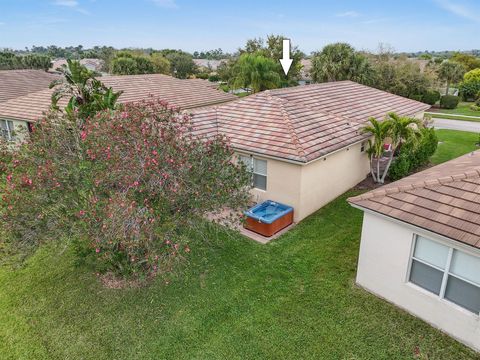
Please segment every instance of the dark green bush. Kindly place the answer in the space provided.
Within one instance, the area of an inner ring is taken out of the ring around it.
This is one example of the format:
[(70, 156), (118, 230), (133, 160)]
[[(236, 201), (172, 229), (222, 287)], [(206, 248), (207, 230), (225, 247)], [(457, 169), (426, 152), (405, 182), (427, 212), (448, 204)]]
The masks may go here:
[(398, 155), (393, 161), (390, 167), (388, 175), (390, 179), (394, 181), (402, 178), (408, 175), (415, 170), (422, 166), (428, 164), (430, 158), (436, 151), (438, 143), (438, 139), (433, 128), (424, 128), (420, 130), (421, 134), (420, 140), (416, 142), (411, 141), (406, 143), (402, 146)]
[(427, 90), (423, 95), (422, 101), (425, 103), (430, 105), (434, 105), (440, 98), (441, 97), (440, 92), (439, 92), (435, 90)]
[(469, 80), (471, 81), (466, 81), (462, 82), (459, 86), (459, 90), (460, 94), (465, 101), (471, 100), (476, 98), (476, 96), (480, 91), (480, 81), (476, 80)]
[(212, 82), (216, 82), (220, 81), (220, 77), (218, 75), (214, 74), (212, 76), (211, 74), (208, 78), (208, 80)]
[(423, 95), (419, 94), (412, 94), (411, 96), (410, 94), (410, 99), (418, 101), (422, 101), (423, 97)]
[(440, 105), (442, 108), (449, 109), (454, 109), (457, 107), (460, 100), (461, 99), (457, 96), (451, 95), (445, 95), (440, 98)]

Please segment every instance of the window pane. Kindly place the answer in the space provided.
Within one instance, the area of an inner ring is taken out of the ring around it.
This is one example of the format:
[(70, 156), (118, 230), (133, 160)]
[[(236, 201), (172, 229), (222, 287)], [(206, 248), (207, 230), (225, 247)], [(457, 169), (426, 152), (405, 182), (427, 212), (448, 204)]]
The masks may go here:
[(254, 159), (254, 173), (256, 173), (262, 175), (267, 175), (267, 161), (264, 160)]
[(443, 277), (443, 272), (433, 268), (429, 266), (419, 262), (413, 259), (412, 264), (410, 275), (410, 281), (415, 284), (433, 293), (439, 295)]
[(416, 244), (415, 248), (414, 257), (436, 266), (444, 270), (446, 265), (449, 249), (447, 246), (442, 245), (438, 243), (420, 236), (417, 236)]
[(9, 140), (9, 134), (7, 121), (3, 120), (0, 120), (0, 137), (1, 135), (4, 139)]
[(458, 279), (453, 276), (449, 276), (445, 293), (445, 298), (473, 312), (478, 314), (480, 311), (480, 288)]
[(266, 187), (267, 177), (262, 175), (254, 174), (253, 177), (253, 182), (254, 187), (262, 190), (266, 190)]
[(451, 273), (459, 276), (460, 277), (473, 282), (480, 285), (480, 258), (478, 257), (455, 250), (452, 257), (450, 269)]

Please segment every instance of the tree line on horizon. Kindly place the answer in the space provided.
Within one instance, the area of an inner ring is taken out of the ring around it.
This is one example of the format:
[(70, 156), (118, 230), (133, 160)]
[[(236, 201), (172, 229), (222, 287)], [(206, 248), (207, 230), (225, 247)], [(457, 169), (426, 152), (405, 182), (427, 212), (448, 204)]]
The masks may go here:
[[(35, 46), (21, 50), (7, 50), (0, 53), (0, 69), (38, 68), (46, 70), (52, 59), (60, 57), (72, 59), (93, 58), (102, 59), (104, 63), (102, 71), (113, 74), (122, 75), (160, 73), (182, 78), (200, 78), (222, 83), (222, 87), (225, 91), (242, 88), (252, 93), (268, 89), (298, 85), (299, 80), (307, 79), (313, 82), (322, 82), (348, 79), (399, 95), (430, 103), (438, 101), (438, 89), (446, 86), (446, 95), (452, 84), (460, 83), (466, 72), (480, 68), (480, 58), (474, 55), (476, 50), (465, 52), (422, 52), (414, 59), (423, 61), (414, 61), (403, 53), (397, 53), (390, 47), (381, 45), (377, 52), (359, 51), (347, 43), (329, 44), (307, 56), (295, 45), (291, 49), (292, 66), (287, 76), (283, 71), (278, 60), (282, 57), (282, 41), (286, 36), (273, 34), (264, 38), (255, 38), (249, 40), (233, 54), (223, 52), (221, 48), (207, 51), (196, 51), (192, 53), (176, 49), (117, 49), (107, 46), (96, 46), (87, 50), (82, 45), (66, 47), (48, 46)], [(211, 60), (223, 60), (217, 68), (196, 65), (194, 59), (200, 58)], [(312, 69), (303, 69), (302, 59), (310, 59)], [(474, 97), (476, 91), (480, 91), (475, 85), (467, 90)]]

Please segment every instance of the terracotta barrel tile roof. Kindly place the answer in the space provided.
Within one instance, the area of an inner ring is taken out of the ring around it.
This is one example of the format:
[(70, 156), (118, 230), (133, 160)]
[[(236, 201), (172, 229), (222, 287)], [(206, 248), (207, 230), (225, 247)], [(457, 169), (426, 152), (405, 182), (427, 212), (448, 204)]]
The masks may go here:
[(43, 89), (47, 89), (51, 82), (59, 77), (59, 76), (40, 70), (0, 70), (0, 103), (12, 99), (32, 93)]
[(362, 195), (348, 199), (351, 204), (394, 218), (480, 249), (480, 150), (415, 174)]
[(431, 107), (419, 102), (394, 95), (349, 81), (341, 81), (267, 91), (210, 109), (204, 109), (200, 112), (194, 113), (194, 120), (205, 130), (205, 122), (208, 121), (210, 125), (209, 130), (227, 135), (236, 149), (305, 163), (368, 138), (360, 131), (366, 121), (372, 116), (383, 119), (387, 113), (392, 111), (402, 115), (412, 116)]

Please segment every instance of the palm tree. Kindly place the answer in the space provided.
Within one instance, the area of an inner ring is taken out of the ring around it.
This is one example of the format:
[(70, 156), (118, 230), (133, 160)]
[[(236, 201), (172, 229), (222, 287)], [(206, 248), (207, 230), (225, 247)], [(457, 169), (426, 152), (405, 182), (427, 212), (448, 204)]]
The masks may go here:
[(234, 87), (251, 88), (254, 93), (261, 91), (280, 87), (281, 79), (279, 75), (279, 65), (274, 61), (262, 55), (244, 53), (238, 60), (233, 69), (233, 74), (232, 83)]
[(117, 101), (122, 92), (114, 92), (112, 88), (108, 88), (100, 81), (95, 78), (95, 73), (89, 70), (78, 61), (71, 60), (67, 60), (67, 64), (58, 70), (63, 74), (62, 78), (54, 81), (50, 84), (50, 88), (55, 88), (52, 97), (52, 109), (59, 110), (59, 101), (64, 98), (68, 98), (69, 100), (65, 110), (67, 114), (71, 115), (76, 110), (79, 112), (80, 118), (85, 119), (90, 116), (99, 111), (107, 109), (114, 109)]
[(373, 135), (373, 143), (371, 139), (367, 142), (369, 143), (368, 153), (370, 161), (370, 167), (371, 175), (375, 183), (376, 182), (381, 183), (382, 176), (380, 176), (380, 159), (382, 158), (384, 151), (384, 144), (385, 140), (391, 133), (391, 122), (387, 120), (383, 121), (379, 121), (372, 117), (369, 120), (369, 125), (366, 125), (362, 130), (363, 133), (367, 133)]
[[(369, 119), (370, 124), (364, 127), (362, 131), (373, 135), (373, 143), (369, 139), (369, 145), (368, 154), (370, 158), (371, 170), (371, 174), (374, 181), (383, 184), (387, 175), (395, 154), (401, 148), (402, 144), (408, 141), (417, 141), (421, 133), (418, 128), (422, 126), (420, 120), (414, 118), (402, 117), (394, 113), (389, 113), (384, 121), (379, 121), (374, 118)], [(387, 138), (391, 138), (391, 149), (388, 156), (388, 161), (384, 169), (382, 174), (380, 174), (380, 160), (384, 154), (384, 143)]]
[(442, 80), (446, 81), (446, 95), (448, 95), (449, 91), (450, 84), (453, 82), (457, 82), (462, 80), (465, 73), (465, 69), (464, 66), (458, 63), (446, 60), (439, 66), (438, 72), (438, 77)]

